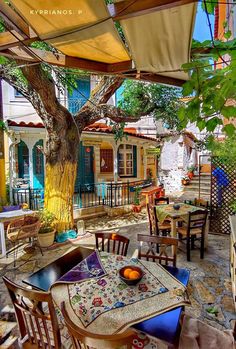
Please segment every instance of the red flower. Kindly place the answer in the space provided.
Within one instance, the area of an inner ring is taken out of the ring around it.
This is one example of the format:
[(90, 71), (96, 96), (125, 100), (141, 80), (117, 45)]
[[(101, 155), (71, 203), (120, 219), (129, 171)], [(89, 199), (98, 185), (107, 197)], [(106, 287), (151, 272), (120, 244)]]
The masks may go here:
[(98, 307), (102, 305), (103, 303), (101, 297), (96, 297), (95, 299), (94, 297), (92, 304), (96, 307)]
[(148, 289), (147, 285), (143, 283), (141, 284), (139, 284), (139, 290), (143, 292), (146, 292)]

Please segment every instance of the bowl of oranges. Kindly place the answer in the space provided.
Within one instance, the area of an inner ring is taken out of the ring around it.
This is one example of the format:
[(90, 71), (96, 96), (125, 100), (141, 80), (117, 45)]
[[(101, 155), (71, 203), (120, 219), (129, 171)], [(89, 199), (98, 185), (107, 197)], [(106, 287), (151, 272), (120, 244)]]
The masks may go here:
[(122, 281), (123, 281), (128, 285), (136, 285), (142, 278), (144, 274), (141, 268), (131, 265), (129, 265), (124, 267), (119, 270), (119, 275)]

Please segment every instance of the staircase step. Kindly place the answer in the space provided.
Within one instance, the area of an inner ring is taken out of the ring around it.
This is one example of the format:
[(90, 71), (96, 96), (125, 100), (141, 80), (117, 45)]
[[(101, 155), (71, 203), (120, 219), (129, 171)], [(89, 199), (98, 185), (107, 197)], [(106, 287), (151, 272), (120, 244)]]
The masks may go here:
[[(198, 190), (197, 190), (193, 188), (191, 188), (189, 187), (188, 189), (184, 190), (184, 194), (186, 192), (191, 192), (189, 191), (194, 192), (198, 193)], [(202, 189), (201, 188), (200, 193), (205, 193), (210, 195), (210, 188), (209, 190), (207, 189)]]
[[(210, 186), (211, 182), (209, 181), (200, 181), (200, 185), (205, 185)], [(190, 185), (196, 185), (194, 186), (199, 185), (199, 182), (197, 181), (191, 180), (189, 184)]]
[[(197, 183), (190, 183), (188, 186), (188, 188), (192, 188), (198, 190), (199, 188), (199, 184)], [(200, 189), (204, 188), (202, 189), (207, 189), (211, 187), (210, 184), (201, 183), (200, 188)]]

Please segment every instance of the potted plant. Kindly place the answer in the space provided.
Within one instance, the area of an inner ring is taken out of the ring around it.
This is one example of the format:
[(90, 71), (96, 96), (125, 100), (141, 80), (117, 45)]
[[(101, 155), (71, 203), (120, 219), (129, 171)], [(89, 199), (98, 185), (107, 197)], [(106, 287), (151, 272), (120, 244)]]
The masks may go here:
[(38, 215), (41, 222), (41, 225), (38, 236), (38, 240), (41, 247), (48, 247), (52, 245), (54, 241), (55, 237), (56, 230), (54, 228), (55, 219), (55, 215), (46, 209), (45, 208), (43, 209), (38, 211)]
[(134, 194), (134, 196), (132, 208), (133, 212), (136, 212), (137, 213), (141, 211), (140, 197), (141, 187), (135, 187)]
[(194, 165), (190, 165), (192, 166), (187, 167), (187, 174), (190, 180), (192, 179), (194, 175), (194, 171), (196, 167)]
[(184, 175), (186, 176), (183, 176), (181, 181), (182, 185), (188, 185), (190, 182), (189, 176), (188, 175)]

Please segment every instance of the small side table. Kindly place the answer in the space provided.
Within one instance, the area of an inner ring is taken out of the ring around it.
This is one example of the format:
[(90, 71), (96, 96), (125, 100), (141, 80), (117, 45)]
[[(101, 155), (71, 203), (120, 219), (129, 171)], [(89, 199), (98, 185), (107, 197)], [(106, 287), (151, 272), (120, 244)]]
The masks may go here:
[(147, 204), (151, 203), (154, 204), (154, 199), (155, 197), (164, 195), (164, 191), (163, 187), (155, 186), (150, 186), (150, 187), (143, 189), (142, 188), (141, 195), (145, 196), (146, 205)]

